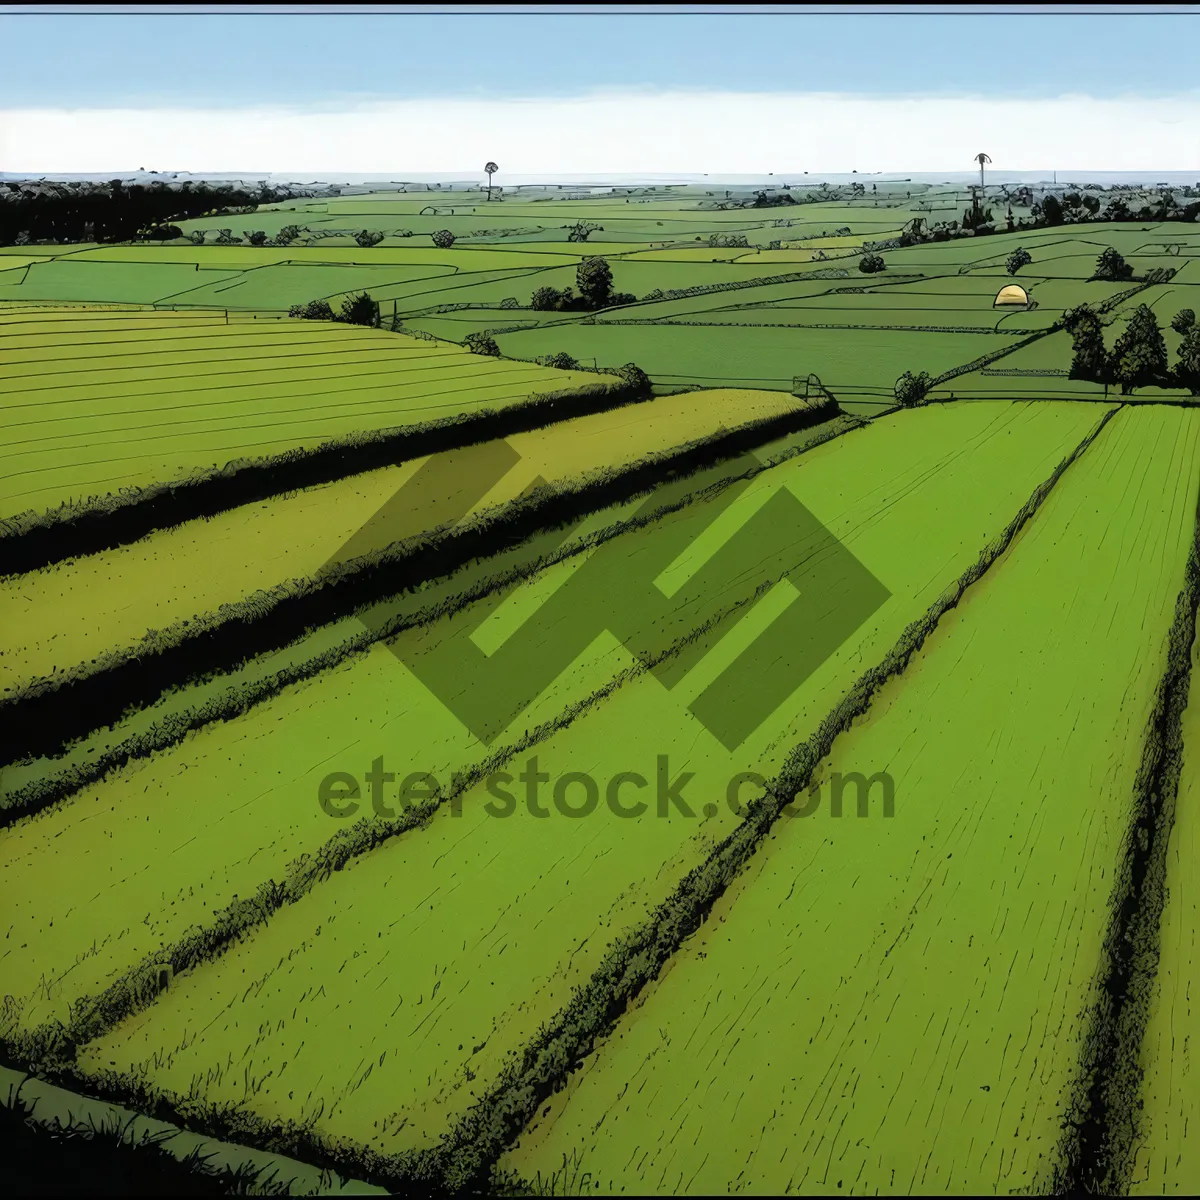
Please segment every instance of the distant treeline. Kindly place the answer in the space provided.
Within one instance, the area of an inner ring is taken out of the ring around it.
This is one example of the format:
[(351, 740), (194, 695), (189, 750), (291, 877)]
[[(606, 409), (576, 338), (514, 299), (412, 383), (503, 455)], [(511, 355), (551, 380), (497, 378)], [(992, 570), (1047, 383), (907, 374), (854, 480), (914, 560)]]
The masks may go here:
[(42, 242), (122, 242), (148, 237), (180, 236), (178, 230), (169, 227), (168, 222), (201, 216), (255, 211), (257, 206), (313, 193), (305, 190), (264, 185), (251, 189), (224, 184), (186, 182), (174, 187), (157, 180), (147, 185), (112, 180), (106, 183), (8, 183), (0, 185), (0, 246)]

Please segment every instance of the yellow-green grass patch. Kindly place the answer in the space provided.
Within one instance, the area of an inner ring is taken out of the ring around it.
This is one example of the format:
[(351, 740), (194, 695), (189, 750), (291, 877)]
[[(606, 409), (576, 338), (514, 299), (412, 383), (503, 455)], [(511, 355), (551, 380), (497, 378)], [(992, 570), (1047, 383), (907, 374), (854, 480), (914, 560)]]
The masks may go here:
[[(348, 325), (292, 321), (230, 324), (224, 334), (207, 319), (180, 316), (172, 323), (118, 330), (82, 311), (78, 337), (69, 319), (4, 325), (6, 352), (0, 371), (0, 430), (3, 434), (0, 516), (8, 517), (156, 483), (180, 481), (239, 459), (259, 458), (332, 440), (522, 403), (530, 394), (601, 382), (596, 376), (473, 355), (453, 345)], [(157, 339), (178, 328), (191, 344), (174, 346), (165, 361), (158, 356), (168, 348)]]
[[(519, 459), (483, 498), (472, 504), (477, 466), (488, 461), (488, 447), (419, 458), (160, 531), (130, 545), (0, 581), (0, 627), (20, 632), (0, 649), (0, 694), (134, 645), (143, 635), (217, 612), (220, 606), (312, 576), (340, 561), (352, 539), (354, 558), (435, 529), (444, 519), (433, 514), (452, 512), (466, 519), (511, 502), (537, 483), (568, 487), (729, 430), (778, 417), (805, 407), (805, 402), (787, 392), (716, 390), (669, 396), (560, 423), (506, 439)], [(381, 510), (421, 468), (438, 460), (448, 463), (439, 490), (428, 489), (401, 513), (378, 519)]]

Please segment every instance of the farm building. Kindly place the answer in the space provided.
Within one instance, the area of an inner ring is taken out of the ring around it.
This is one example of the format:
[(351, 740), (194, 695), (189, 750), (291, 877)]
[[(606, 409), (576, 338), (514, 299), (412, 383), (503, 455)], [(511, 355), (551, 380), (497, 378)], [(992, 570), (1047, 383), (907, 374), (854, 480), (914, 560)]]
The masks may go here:
[(1029, 306), (1030, 300), (1026, 291), (1022, 286), (1015, 284), (1009, 284), (1000, 289), (995, 298), (993, 307), (997, 306), (1016, 305)]

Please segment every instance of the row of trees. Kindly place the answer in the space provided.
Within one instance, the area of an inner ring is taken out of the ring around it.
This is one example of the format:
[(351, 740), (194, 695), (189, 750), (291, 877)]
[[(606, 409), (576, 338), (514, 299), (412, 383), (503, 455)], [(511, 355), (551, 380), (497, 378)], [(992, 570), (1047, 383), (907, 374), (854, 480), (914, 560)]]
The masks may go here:
[[(265, 231), (261, 230), (250, 231), (244, 230), (241, 238), (234, 236), (232, 230), (227, 228), (217, 230), (213, 243), (219, 245), (233, 245), (243, 243), (257, 247), (284, 247), (292, 244), (301, 236), (302, 230), (298, 225), (283, 226), (275, 237), (269, 237)], [(177, 227), (166, 226), (150, 232), (146, 236), (157, 239), (185, 236)], [(206, 241), (206, 230), (195, 230), (185, 235), (194, 245), (203, 245)]]
[(1124, 396), (1143, 386), (1185, 387), (1194, 395), (1200, 395), (1200, 328), (1191, 309), (1181, 309), (1171, 321), (1171, 328), (1181, 336), (1175, 364), (1171, 367), (1164, 337), (1153, 309), (1143, 303), (1136, 308), (1110, 351), (1105, 348), (1102, 317), (1085, 303), (1064, 314), (1064, 325), (1071, 334), (1073, 355), (1069, 378), (1107, 384), (1119, 384)]
[(1200, 200), (1180, 206), (1171, 191), (1163, 191), (1153, 203), (1148, 201), (1135, 211), (1123, 196), (1117, 195), (1101, 210), (1101, 200), (1096, 196), (1072, 192), (1065, 193), (1060, 201), (1054, 194), (1047, 194), (1040, 203), (1031, 204), (1031, 214), (1040, 224), (1052, 226), (1100, 221), (1122, 221), (1141, 220), (1164, 221), (1195, 221), (1200, 218)]
[[(1116, 197), (1103, 212), (1099, 212), (1099, 199), (1091, 196), (1078, 196), (1070, 192), (1062, 203), (1052, 195), (1047, 195), (1040, 203), (1032, 202), (1030, 220), (1016, 220), (1009, 205), (1004, 231), (1011, 232), (1089, 221), (1200, 221), (1200, 201), (1179, 207), (1170, 196), (1154, 205), (1145, 205), (1135, 213), (1122, 197)], [(959, 220), (929, 224), (921, 217), (911, 219), (897, 241), (904, 247), (931, 242), (941, 242), (968, 236), (984, 236), (999, 232), (992, 210), (982, 208), (977, 200)], [(1078, 207), (1063, 202), (1078, 198)]]
[[(1137, 306), (1111, 350), (1106, 349), (1101, 316), (1086, 303), (1064, 313), (1063, 324), (1072, 336), (1073, 357), (1069, 375), (1072, 379), (1105, 384), (1120, 384), (1122, 395), (1130, 395), (1139, 386), (1186, 387), (1193, 396), (1200, 395), (1200, 330), (1193, 309), (1182, 309), (1171, 319), (1170, 326), (1180, 337), (1175, 364), (1171, 366), (1164, 337), (1153, 309), (1145, 304)], [(896, 381), (894, 392), (897, 402), (905, 408), (921, 404), (934, 382), (927, 372), (906, 372)]]
[(174, 221), (195, 217), (254, 212), (258, 205), (314, 193), (312, 189), (273, 188), (265, 184), (255, 189), (187, 181), (175, 187), (157, 180), (148, 184), (126, 184), (118, 178), (106, 183), (0, 184), (0, 245), (52, 242), (58, 243), (130, 241), (149, 236), (182, 236)]

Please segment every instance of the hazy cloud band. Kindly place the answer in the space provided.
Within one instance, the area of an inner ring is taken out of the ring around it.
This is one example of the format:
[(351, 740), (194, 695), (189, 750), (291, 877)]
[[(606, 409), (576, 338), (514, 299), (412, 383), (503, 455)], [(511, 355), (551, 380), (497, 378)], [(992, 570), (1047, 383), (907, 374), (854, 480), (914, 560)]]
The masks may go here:
[(163, 171), (248, 169), (300, 173), (327, 172), (474, 172), (489, 158), (512, 172), (719, 173), (969, 170), (973, 153), (986, 149), (999, 170), (1196, 170), (1200, 178), (1200, 92), (1169, 98), (1095, 98), (1078, 94), (1043, 100), (980, 96), (863, 96), (785, 92), (748, 94), (699, 91), (600, 94), (570, 99), (426, 99), (367, 104), (333, 111), (286, 109), (0, 109), (0, 163), (8, 173), (89, 172), (145, 168)]

